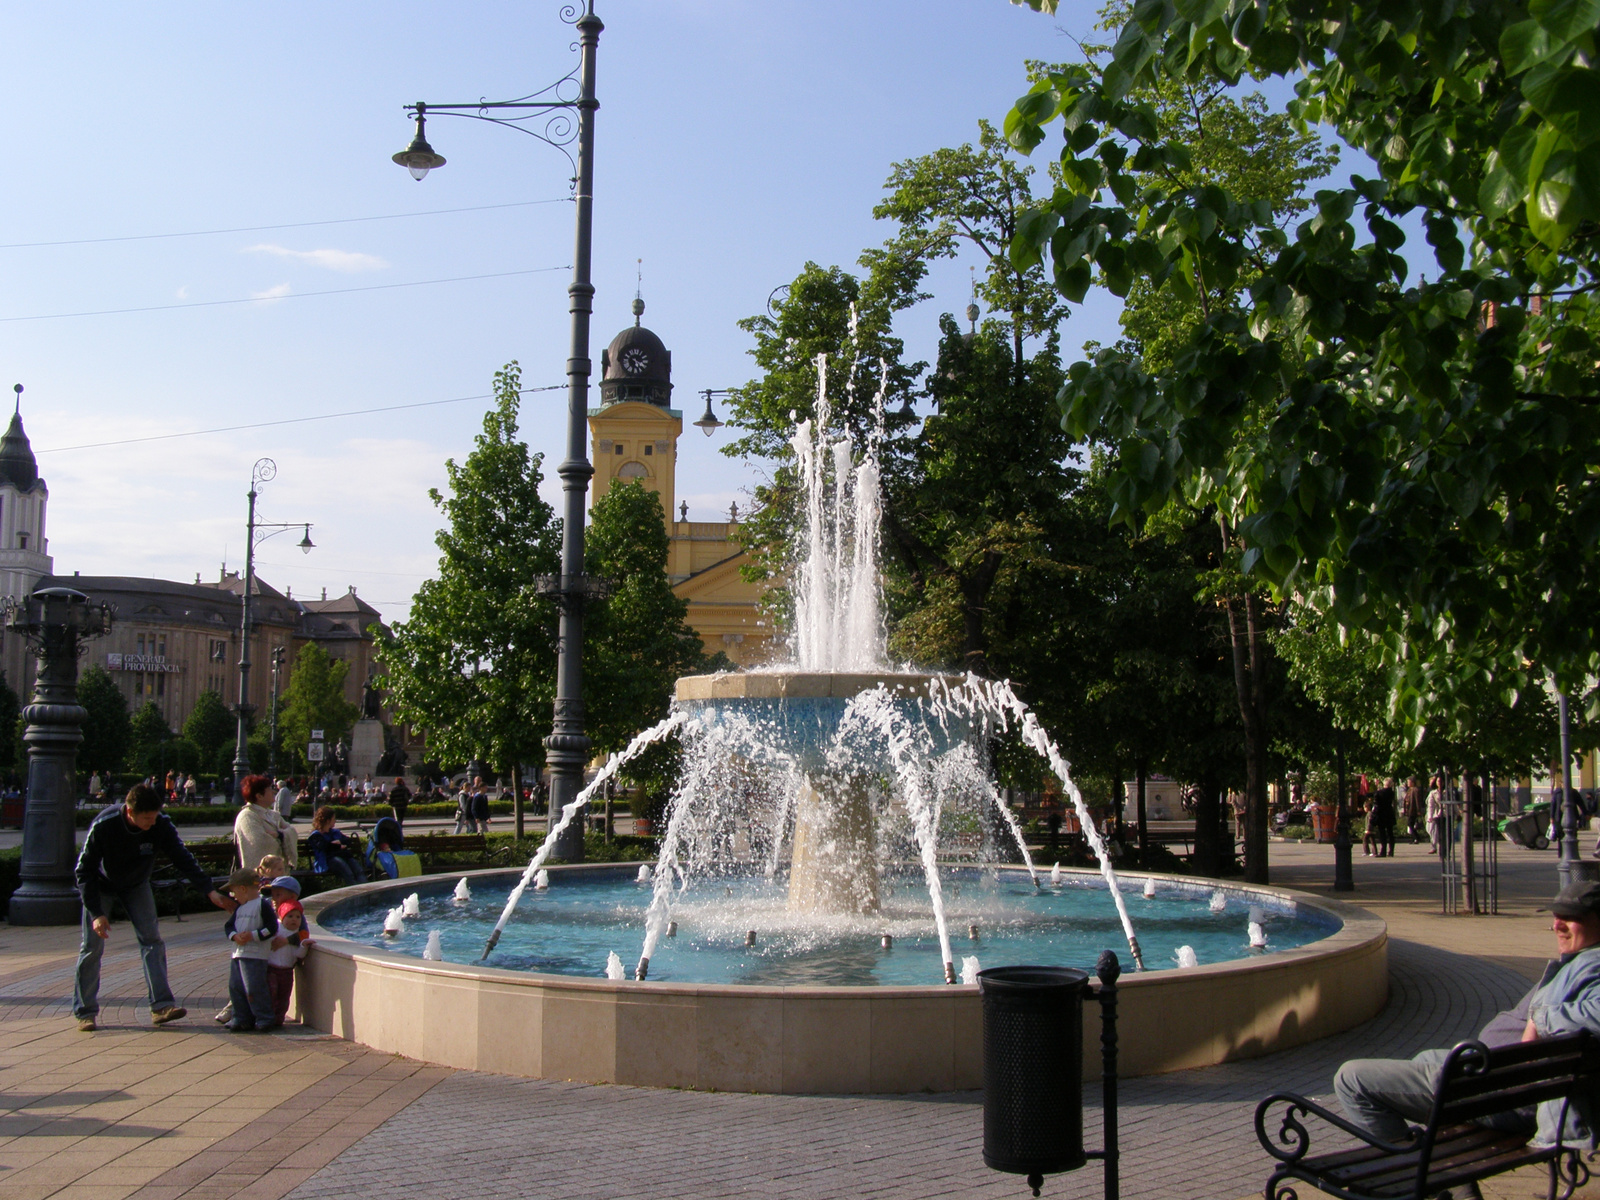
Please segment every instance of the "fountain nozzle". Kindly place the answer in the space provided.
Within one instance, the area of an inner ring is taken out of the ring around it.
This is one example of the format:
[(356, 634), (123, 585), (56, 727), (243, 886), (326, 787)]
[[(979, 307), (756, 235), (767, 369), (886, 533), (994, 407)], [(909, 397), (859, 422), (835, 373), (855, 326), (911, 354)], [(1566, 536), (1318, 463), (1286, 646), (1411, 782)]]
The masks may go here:
[(677, 933), (678, 926), (676, 920), (668, 922), (665, 933), (668, 938), (675, 938)]
[(650, 958), (646, 957), (641, 957), (636, 967), (635, 976), (636, 981), (642, 982), (647, 979)]
[(745, 941), (745, 947), (752, 947), (756, 945), (757, 937), (755, 930), (750, 930), (746, 932)]
[(497, 944), (501, 933), (500, 929), (496, 928), (489, 937), (482, 955), (480, 961), (486, 960)]
[(945, 983), (954, 985), (957, 981), (956, 971), (953, 962), (945, 961), (944, 966)]
[(977, 941), (981, 938), (978, 924), (974, 923), (968, 925), (968, 935), (970, 940)]
[(892, 949), (893, 943), (892, 935), (888, 934), (883, 934), (881, 940), (881, 947), (886, 950)]

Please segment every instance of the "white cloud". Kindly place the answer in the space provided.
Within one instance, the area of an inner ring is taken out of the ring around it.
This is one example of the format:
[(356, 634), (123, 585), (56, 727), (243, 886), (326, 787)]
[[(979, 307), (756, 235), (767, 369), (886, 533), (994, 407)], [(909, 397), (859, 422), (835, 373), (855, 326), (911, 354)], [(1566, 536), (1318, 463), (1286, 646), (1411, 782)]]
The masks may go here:
[(292, 290), (290, 283), (282, 283), (260, 292), (251, 292), (251, 298), (257, 300), (274, 300), (283, 298), (291, 294)]
[(244, 248), (244, 253), (263, 253), (277, 257), (297, 260), (325, 269), (343, 273), (355, 273), (387, 268), (388, 264), (385, 260), (365, 253), (328, 248), (305, 251), (298, 251), (274, 244), (264, 243)]

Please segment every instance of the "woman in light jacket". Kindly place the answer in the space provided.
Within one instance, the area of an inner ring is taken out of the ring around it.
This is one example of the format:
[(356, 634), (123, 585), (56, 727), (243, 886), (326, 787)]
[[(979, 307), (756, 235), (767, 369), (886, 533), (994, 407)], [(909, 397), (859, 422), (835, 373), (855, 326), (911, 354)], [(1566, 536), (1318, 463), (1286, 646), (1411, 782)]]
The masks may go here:
[(241, 866), (254, 869), (267, 854), (282, 855), (289, 871), (293, 871), (298, 859), (298, 837), (293, 825), (282, 817), (273, 806), (273, 796), (270, 779), (263, 775), (249, 775), (241, 783), (241, 791), (247, 802), (239, 812), (234, 825), (234, 839)]

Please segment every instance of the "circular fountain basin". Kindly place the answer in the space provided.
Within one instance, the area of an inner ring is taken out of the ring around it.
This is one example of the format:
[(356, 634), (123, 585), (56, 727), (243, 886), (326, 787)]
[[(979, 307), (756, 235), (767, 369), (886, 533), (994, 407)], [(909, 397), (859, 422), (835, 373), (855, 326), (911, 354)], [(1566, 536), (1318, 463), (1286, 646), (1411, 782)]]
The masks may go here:
[[(380, 1049), (450, 1066), (538, 1077), (669, 1087), (791, 1093), (947, 1091), (981, 1086), (980, 1010), (976, 986), (905, 982), (939, 970), (925, 907), (898, 913), (894, 894), (873, 917), (841, 918), (802, 947), (756, 896), (765, 881), (733, 879), (704, 886), (736, 889), (726, 902), (683, 907), (680, 937), (658, 948), (649, 982), (604, 979), (602, 945), (636, 955), (648, 889), (633, 882), (638, 864), (552, 867), (550, 892), (526, 898), (493, 961), (534, 968), (418, 959), (430, 928), (443, 933), (446, 958), (473, 958), (518, 871), (471, 872), (474, 901), (456, 907), (449, 897), (457, 876), (382, 882), (318, 895), (305, 901), (315, 943), (297, 993), (301, 1017), (312, 1026)], [(1073, 949), (1066, 923), (1052, 918), (1050, 885), (1039, 898), (1020, 869), (948, 868), (957, 956), (978, 955), (985, 967), (1039, 961), (1091, 967), (1099, 949), (1114, 948), (1125, 963), (1118, 1007), (1122, 1073), (1136, 1076), (1267, 1054), (1348, 1028), (1377, 1014), (1387, 999), (1386, 928), (1361, 909), (1299, 893), (1181, 877), (1131, 875), (1122, 880), (1151, 967), (1172, 964), (1168, 934), (1197, 947), (1203, 966), (1134, 973), (1097, 872), (1064, 871), (1062, 892), (1084, 896), (1089, 930)], [(422, 898), (423, 916), (391, 943), (378, 934), (384, 912), (414, 891)], [(1269, 932), (1269, 954), (1251, 954), (1244, 938), (1246, 915), (1258, 907)], [(1034, 940), (1006, 926), (1006, 915), (1030, 907), (1045, 918)], [(1092, 1014), (1085, 1020), (1085, 1071), (1098, 1068), (1098, 1028)], [(1210, 923), (1239, 957), (1223, 962), (1199, 936)], [(741, 923), (763, 930), (754, 948), (743, 946)], [(1147, 877), (1157, 880), (1157, 901), (1139, 899)], [(887, 951), (869, 931), (897, 929)], [(1214, 916), (1207, 901), (1220, 890), (1227, 906)], [(978, 942), (968, 940), (967, 917), (978, 914)], [(1161, 911), (1174, 902), (1188, 906), (1188, 914)]]

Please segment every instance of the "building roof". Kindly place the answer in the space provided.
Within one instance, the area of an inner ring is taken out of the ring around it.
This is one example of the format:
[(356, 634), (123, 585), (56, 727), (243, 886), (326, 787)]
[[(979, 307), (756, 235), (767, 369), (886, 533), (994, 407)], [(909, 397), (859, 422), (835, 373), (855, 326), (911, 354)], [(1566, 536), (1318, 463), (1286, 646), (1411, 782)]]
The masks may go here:
[[(70, 586), (112, 606), (118, 619), (177, 624), (196, 624), (226, 630), (237, 625), (240, 617), (239, 589), (236, 576), (233, 590), (219, 584), (195, 584), (139, 577), (55, 575), (42, 578), (36, 586)], [(258, 578), (254, 621), (293, 628), (299, 624), (299, 614), (284, 597), (273, 589), (262, 586)]]
[(635, 299), (633, 306), (636, 323), (617, 334), (601, 356), (601, 376), (600, 385), (602, 405), (632, 400), (664, 407), (669, 403), (671, 392), (671, 355), (657, 334), (639, 323), (644, 309), (643, 300)]
[(14, 415), (6, 432), (0, 439), (0, 484), (8, 484), (25, 493), (29, 492), (42, 483), (39, 477), (37, 462), (18, 411)]

